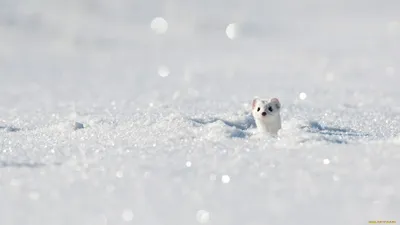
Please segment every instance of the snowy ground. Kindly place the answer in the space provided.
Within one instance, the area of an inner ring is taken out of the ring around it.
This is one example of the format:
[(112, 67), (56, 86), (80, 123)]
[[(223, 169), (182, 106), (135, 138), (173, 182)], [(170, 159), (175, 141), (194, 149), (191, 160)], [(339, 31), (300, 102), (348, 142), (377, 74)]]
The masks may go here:
[[(400, 220), (400, 13), (400, 4), (396, 1), (318, 1), (206, 0), (200, 1), (156, 0), (122, 1), (0, 0), (0, 224), (5, 225), (101, 225), (110, 224), (177, 225), (204, 224), (227, 225), (304, 224), (367, 224), (371, 220)], [(252, 133), (249, 105), (254, 96), (278, 97), (282, 104), (283, 128), (278, 139), (257, 138)], [(164, 17), (169, 24), (166, 34), (157, 35), (149, 26), (154, 17)], [(230, 41), (224, 30), (229, 23), (237, 23), (236, 38)], [(83, 129), (73, 130), (75, 121), (85, 124)], [(164, 78), (157, 73), (167, 67), (170, 73)], [(300, 99), (300, 93), (306, 93), (306, 99)]]

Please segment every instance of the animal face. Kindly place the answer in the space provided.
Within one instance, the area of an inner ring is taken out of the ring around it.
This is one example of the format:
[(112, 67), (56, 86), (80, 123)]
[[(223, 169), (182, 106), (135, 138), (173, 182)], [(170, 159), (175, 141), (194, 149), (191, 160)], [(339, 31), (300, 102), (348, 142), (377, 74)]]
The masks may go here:
[(252, 103), (252, 113), (255, 118), (260, 119), (267, 119), (280, 113), (281, 104), (277, 98), (273, 98), (269, 100), (255, 98)]

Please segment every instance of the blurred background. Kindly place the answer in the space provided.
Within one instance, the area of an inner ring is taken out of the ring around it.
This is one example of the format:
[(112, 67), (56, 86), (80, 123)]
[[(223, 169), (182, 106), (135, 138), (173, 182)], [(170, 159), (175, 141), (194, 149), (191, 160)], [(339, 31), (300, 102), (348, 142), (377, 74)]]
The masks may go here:
[[(39, 99), (35, 104), (51, 105), (58, 101), (93, 101), (97, 99), (122, 99), (140, 102), (156, 101), (165, 102), (187, 97), (200, 97), (218, 99), (232, 98), (246, 100), (254, 95), (273, 94), (282, 94), (288, 91), (322, 87), (326, 92), (330, 87), (341, 88), (373, 88), (380, 85), (389, 89), (398, 83), (400, 53), (400, 3), (395, 0), (377, 1), (373, 0), (329, 1), (307, 0), (298, 1), (224, 0), (118, 0), (114, 1), (96, 0), (40, 0), (36, 1), (20, 0), (0, 0), (0, 75), (1, 93), (0, 104), (12, 106), (23, 100), (21, 105), (32, 103), (32, 98)], [(29, 102), (23, 101), (29, 96)]]

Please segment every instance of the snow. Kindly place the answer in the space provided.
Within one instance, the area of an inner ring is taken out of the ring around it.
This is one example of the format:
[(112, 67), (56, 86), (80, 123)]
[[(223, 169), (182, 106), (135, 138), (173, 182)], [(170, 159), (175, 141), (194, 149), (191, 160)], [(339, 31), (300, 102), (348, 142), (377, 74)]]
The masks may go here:
[[(400, 92), (399, 88), (400, 46), (400, 4), (393, 0), (384, 2), (355, 0), (322, 2), (313, 0), (271, 2), (258, 0), (238, 1), (173, 1), (169, 0), (67, 1), (55, 0), (29, 1), (0, 0), (0, 220), (2, 225), (124, 224), (165, 225), (216, 224), (220, 225), (311, 224), (366, 224), (372, 220), (399, 221), (400, 197)], [(279, 98), (282, 105), (282, 129), (277, 139), (256, 134), (249, 110), (254, 96)]]

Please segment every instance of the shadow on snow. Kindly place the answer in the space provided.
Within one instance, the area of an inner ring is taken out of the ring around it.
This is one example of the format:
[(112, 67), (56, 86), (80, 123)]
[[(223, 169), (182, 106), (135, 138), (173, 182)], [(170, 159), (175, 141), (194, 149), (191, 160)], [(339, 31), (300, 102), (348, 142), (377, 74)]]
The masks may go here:
[(0, 161), (0, 168), (40, 168), (46, 166), (53, 165), (58, 166), (62, 164), (60, 163), (56, 163), (48, 164), (33, 162), (14, 162)]
[(359, 132), (348, 128), (344, 128), (328, 126), (323, 125), (317, 121), (309, 121), (307, 125), (303, 126), (299, 126), (301, 127), (299, 128), (309, 133), (318, 134), (317, 138), (315, 139), (320, 140), (332, 143), (339, 144), (347, 144), (349, 141), (359, 139), (365, 137), (369, 137), (370, 135), (365, 133)]
[[(311, 137), (300, 142), (317, 141), (323, 141), (336, 144), (346, 144), (350, 141), (354, 141), (361, 138), (365, 137), (369, 137), (370, 135), (365, 133), (359, 132), (352, 129), (324, 125), (317, 121), (308, 121), (307, 125), (299, 126), (300, 129), (307, 133), (313, 134), (317, 135), (312, 137)], [(201, 125), (205, 125), (219, 122), (229, 127), (234, 128), (230, 133), (230, 137), (235, 138), (245, 138), (249, 136), (248, 129), (255, 128), (254, 118), (250, 116), (242, 120), (236, 121), (229, 121), (224, 119), (218, 118), (207, 118), (203, 119), (195, 118), (191, 118), (190, 120), (195, 123)]]

